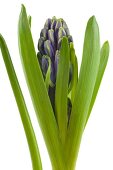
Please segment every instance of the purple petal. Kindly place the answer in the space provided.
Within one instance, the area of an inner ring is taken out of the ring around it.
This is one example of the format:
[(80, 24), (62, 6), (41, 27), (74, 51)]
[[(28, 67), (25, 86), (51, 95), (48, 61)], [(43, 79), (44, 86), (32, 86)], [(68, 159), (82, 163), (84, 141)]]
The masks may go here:
[(58, 32), (58, 39), (63, 38), (61, 37), (66, 36), (66, 33), (63, 27), (60, 27), (59, 31)]
[(55, 60), (54, 64), (55, 70), (55, 77), (57, 74), (58, 65), (59, 59), (59, 51), (57, 49), (55, 56)]
[(63, 19), (62, 24), (64, 29), (67, 28), (68, 28), (68, 27), (65, 21)]
[(41, 30), (40, 37), (44, 37), (46, 40), (47, 38), (48, 33), (47, 35), (48, 32), (48, 29), (46, 28), (44, 28)]
[(43, 56), (44, 54), (44, 44), (45, 38), (43, 37), (41, 37), (38, 42), (38, 49)]
[(54, 34), (54, 30), (52, 29), (51, 28), (48, 32), (48, 38), (51, 42), (53, 47), (55, 47), (55, 43)]
[(53, 62), (54, 58), (54, 51), (50, 40), (46, 40), (44, 43), (44, 48), (46, 55), (50, 56), (50, 57)]
[(67, 36), (71, 34), (70, 33), (67, 25), (65, 21), (63, 20), (62, 22), (64, 30), (65, 30)]
[(52, 21), (50, 18), (48, 18), (45, 23), (44, 28), (49, 29), (50, 29)]
[(49, 65), (47, 58), (46, 59), (43, 55), (42, 60), (42, 69), (45, 76)]
[(62, 27), (62, 23), (59, 19), (56, 23), (55, 30), (60, 29), (58, 28)]
[(65, 28), (66, 35), (69, 36), (70, 34), (70, 33), (68, 28)]
[(50, 78), (53, 83), (54, 84), (55, 84), (56, 78), (55, 74), (55, 70), (54, 63), (51, 63), (51, 71)]
[(55, 29), (56, 23), (57, 22), (54, 18), (51, 25), (51, 29)]
[(61, 37), (58, 41), (57, 48), (57, 50), (59, 50), (61, 46), (61, 43), (62, 39)]

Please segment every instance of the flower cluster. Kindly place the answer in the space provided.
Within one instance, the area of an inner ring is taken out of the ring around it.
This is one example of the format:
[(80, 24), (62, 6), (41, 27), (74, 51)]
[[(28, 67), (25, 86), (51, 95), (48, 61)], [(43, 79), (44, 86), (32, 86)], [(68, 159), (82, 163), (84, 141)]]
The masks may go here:
[[(61, 45), (62, 38), (64, 37), (64, 36), (68, 38), (69, 45), (72, 41), (73, 42), (72, 36), (70, 34), (68, 27), (66, 23), (62, 18), (58, 19), (55, 17), (51, 18), (53, 19), (47, 19), (44, 25), (44, 27), (41, 31), (40, 36), (38, 43), (38, 48), (39, 52), (38, 53), (38, 57), (40, 65), (43, 74), (44, 80), (46, 77), (46, 75), (49, 68), (49, 63), (50, 65), (50, 80), (49, 85), (48, 92), (51, 102), (54, 112), (55, 110), (55, 86), (57, 73), (59, 57), (59, 52)], [(69, 98), (68, 99), (68, 116), (70, 116), (71, 108), (71, 102)], [(71, 81), (72, 75), (72, 70), (70, 66), (69, 78), (69, 82)]]
[(53, 19), (47, 19), (45, 23), (44, 28), (41, 30), (40, 37), (38, 44), (38, 47), (39, 53), (38, 53), (40, 57), (40, 63), (44, 77), (45, 77), (49, 66), (49, 61), (47, 56), (49, 56), (51, 63), (51, 72), (50, 79), (53, 85), (54, 83), (55, 85), (56, 77), (58, 62), (59, 54), (59, 50), (61, 46), (61, 42), (63, 37), (66, 36), (68, 39), (69, 43), (73, 41), (72, 36), (71, 36), (68, 28), (66, 23), (62, 18), (58, 19), (55, 17), (51, 18)]

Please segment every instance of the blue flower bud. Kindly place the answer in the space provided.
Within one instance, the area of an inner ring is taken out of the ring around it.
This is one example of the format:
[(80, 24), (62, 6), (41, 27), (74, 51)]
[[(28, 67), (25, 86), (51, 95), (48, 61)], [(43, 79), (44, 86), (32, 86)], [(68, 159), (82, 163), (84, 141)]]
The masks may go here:
[(62, 38), (62, 37), (66, 36), (66, 33), (63, 27), (60, 27), (58, 33), (58, 39)]
[(62, 25), (64, 29), (67, 29), (68, 27), (65, 21), (63, 19), (62, 21)]
[(43, 37), (41, 37), (38, 42), (38, 49), (43, 56), (45, 54), (44, 49), (44, 44), (45, 38)]
[(47, 58), (46, 59), (43, 55), (42, 60), (42, 70), (44, 75), (46, 75), (49, 64)]
[(55, 59), (54, 63), (55, 67), (55, 78), (57, 74), (58, 65), (59, 59), (59, 51), (57, 50), (55, 55)]
[(50, 56), (51, 60), (54, 60), (54, 49), (53, 48), (50, 40), (46, 40), (44, 43), (44, 50), (46, 55)]
[[(39, 62), (43, 75), (45, 82), (46, 80), (46, 76), (48, 75), (47, 73), (49, 72), (49, 76), (50, 80), (49, 81), (48, 94), (50, 98), (51, 103), (54, 110), (55, 91), (55, 88), (57, 73), (59, 61), (59, 57), (62, 39), (64, 36), (68, 38), (69, 45), (72, 41), (73, 42), (72, 36), (71, 36), (68, 28), (66, 23), (62, 18), (58, 19), (55, 17), (51, 18), (53, 19), (47, 19), (45, 23), (44, 28), (41, 30), (40, 37), (38, 44), (38, 50), (39, 50), (38, 54), (40, 54), (38, 58), (39, 58)], [(72, 78), (72, 69), (70, 66), (69, 79), (69, 85)], [(71, 112), (71, 107), (69, 103), (68, 104), (68, 109), (69, 115)], [(49, 58), (51, 60), (48, 60), (48, 56)]]
[(55, 72), (55, 67), (54, 63), (51, 63), (51, 71), (50, 78), (53, 84), (55, 84), (56, 79)]
[(61, 27), (63, 27), (65, 31), (67, 36), (71, 34), (70, 33), (67, 25), (65, 21), (63, 19), (62, 24), (63, 26)]
[[(58, 55), (61, 45), (62, 38), (65, 36), (68, 38), (69, 43), (73, 41), (66, 23), (62, 18), (58, 19), (55, 17), (51, 18), (53, 19), (47, 19), (45, 23), (44, 28), (41, 30), (40, 37), (38, 44), (38, 49), (40, 53), (42, 56), (47, 55), (49, 58), (50, 56), (51, 64), (51, 73), (50, 77), (52, 82), (55, 84), (57, 71), (58, 64), (58, 60), (59, 56)], [(45, 70), (47, 69), (43, 69), (41, 70)], [(42, 65), (45, 68), (43, 65), (43, 62)], [(46, 61), (41, 61), (44, 62)]]
[(70, 34), (70, 33), (68, 28), (65, 28), (66, 35), (69, 36)]
[(54, 18), (51, 25), (51, 29), (55, 29), (56, 24), (57, 20), (55, 19)]
[(51, 27), (52, 20), (49, 18), (48, 18), (45, 23), (44, 28), (48, 29), (52, 28)]
[(40, 37), (44, 37), (46, 39), (48, 35), (48, 29), (46, 28), (44, 28), (41, 30)]
[(58, 20), (56, 23), (55, 30), (60, 29), (58, 28), (62, 27), (62, 23), (61, 20)]
[(58, 41), (57, 48), (59, 50), (60, 50), (62, 38), (61, 37)]
[(51, 42), (52, 46), (55, 47), (55, 43), (54, 30), (52, 29), (51, 28), (48, 32), (48, 38)]

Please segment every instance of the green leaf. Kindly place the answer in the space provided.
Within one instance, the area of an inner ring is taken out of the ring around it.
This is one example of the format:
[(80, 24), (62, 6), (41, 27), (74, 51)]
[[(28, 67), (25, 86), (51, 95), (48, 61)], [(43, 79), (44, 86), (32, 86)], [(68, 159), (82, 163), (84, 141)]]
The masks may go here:
[(32, 125), (29, 115), (24, 99), (19, 83), (13, 66), (8, 49), (4, 39), (3, 38), (1, 34), (0, 36), (0, 46), (3, 57), (7, 71), (9, 78), (13, 91), (17, 104), (20, 114), (21, 119), (22, 121), (26, 136), (30, 152), (32, 161), (33, 170), (42, 170), (42, 166), (40, 158), (40, 156), (36, 139)]
[(31, 29), (31, 24), (32, 18), (29, 14), (28, 18), (28, 22)]
[(83, 51), (83, 55), (82, 60), (79, 77), (78, 81), (75, 95), (72, 110), (69, 125), (66, 142), (65, 145), (65, 151), (67, 164), (68, 164), (70, 169), (74, 169), (75, 163), (77, 159), (79, 149), (82, 136), (84, 129), (85, 122), (87, 117), (88, 111), (90, 104), (96, 79), (99, 65), (100, 57), (100, 46), (99, 31), (97, 23), (95, 18), (94, 16), (89, 19), (86, 30), (85, 35)]
[(40, 68), (35, 50), (31, 33), (28, 21), (25, 7), (22, 4), (22, 8), (21, 13), (19, 19), (18, 31), (19, 45), (21, 57), (26, 79), (28, 84), (29, 89), (32, 99), (36, 113), (45, 141), (49, 154), (53, 168), (53, 169), (57, 169), (62, 170), (65, 166), (64, 158), (63, 154), (62, 147), (59, 137), (58, 128), (56, 121), (51, 104), (49, 98), (48, 94)]
[(56, 86), (55, 101), (55, 111), (58, 125), (59, 129), (59, 131), (62, 143), (64, 144), (67, 130), (67, 124), (68, 120), (67, 113), (67, 103), (68, 89), (69, 73), (69, 63), (70, 59), (69, 46), (68, 41), (66, 37), (65, 36), (62, 40), (60, 52), (59, 59), (58, 69), (56, 82)]
[(72, 80), (71, 85), (72, 83), (71, 96), (71, 101), (73, 105), (74, 99), (74, 98), (76, 90), (78, 79), (78, 64), (77, 59), (74, 48), (74, 47), (72, 42), (70, 45), (70, 52), (71, 60), (73, 71), (72, 76)]
[(90, 115), (92, 109), (97, 95), (100, 85), (104, 72), (107, 64), (109, 53), (109, 44), (107, 40), (103, 45), (101, 49), (100, 57), (100, 61), (99, 68), (97, 76), (95, 85), (91, 101), (89, 109), (87, 118), (86, 123), (87, 124), (88, 119)]

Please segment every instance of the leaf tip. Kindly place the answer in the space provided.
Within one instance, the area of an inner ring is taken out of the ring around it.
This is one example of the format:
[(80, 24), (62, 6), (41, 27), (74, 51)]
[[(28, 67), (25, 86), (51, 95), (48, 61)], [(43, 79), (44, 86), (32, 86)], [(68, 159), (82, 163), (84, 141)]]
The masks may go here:
[(21, 16), (26, 15), (26, 9), (24, 5), (25, 4), (21, 4), (21, 9), (20, 16), (23, 15)]
[(63, 42), (67, 43), (68, 41), (68, 39), (65, 35), (62, 39), (62, 43)]
[(106, 40), (104, 44), (109, 50), (110, 47), (108, 39), (107, 42)]
[(88, 23), (92, 25), (95, 24), (97, 25), (96, 17), (93, 15), (93, 16), (89, 18)]
[(21, 4), (21, 11), (26, 10), (24, 4)]
[(109, 56), (110, 46), (108, 41), (105, 41), (102, 47), (102, 48), (101, 52), (105, 51), (103, 52), (108, 56)]

